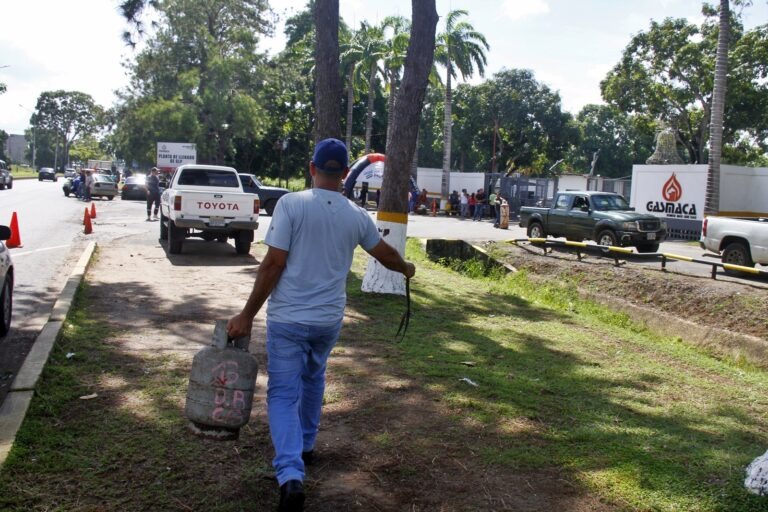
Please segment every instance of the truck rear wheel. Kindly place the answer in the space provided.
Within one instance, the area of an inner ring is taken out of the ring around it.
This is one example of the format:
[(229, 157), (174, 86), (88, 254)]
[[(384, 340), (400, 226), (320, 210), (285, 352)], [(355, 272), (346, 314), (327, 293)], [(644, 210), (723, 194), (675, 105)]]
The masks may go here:
[(546, 238), (546, 234), (541, 223), (537, 222), (529, 223), (527, 230), (527, 234), (529, 238)]
[[(724, 263), (749, 267), (754, 267), (754, 263), (751, 257), (749, 249), (745, 243), (741, 242), (732, 242), (727, 245), (722, 254), (721, 261)], [(726, 274), (737, 275), (737, 271), (725, 269)]]
[(164, 216), (161, 211), (160, 222), (160, 239), (163, 240), (167, 240), (168, 238), (168, 218)]
[(254, 237), (253, 231), (240, 231), (235, 241), (236, 253), (242, 255), (249, 254), (251, 245), (253, 241)]
[(267, 214), (267, 215), (272, 216), (276, 205), (277, 200), (271, 199), (265, 203), (264, 208)]
[(598, 235), (596, 240), (598, 245), (605, 246), (617, 246), (617, 238), (614, 232), (610, 230), (606, 229), (606, 230), (601, 231)]
[(184, 237), (184, 230), (177, 228), (173, 221), (169, 220), (168, 237), (168, 249), (170, 254), (180, 254), (182, 250), (182, 245)]

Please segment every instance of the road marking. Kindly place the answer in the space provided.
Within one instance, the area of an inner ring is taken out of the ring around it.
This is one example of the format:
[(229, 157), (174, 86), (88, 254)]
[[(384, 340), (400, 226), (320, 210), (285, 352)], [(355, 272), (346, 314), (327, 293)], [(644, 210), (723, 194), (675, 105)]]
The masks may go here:
[(53, 250), (70, 247), (72, 245), (64, 245), (45, 248), (37, 249), (32, 251), (20, 252), (19, 253), (15, 252), (11, 252), (12, 257), (15, 258), (40, 252), (43, 252)]

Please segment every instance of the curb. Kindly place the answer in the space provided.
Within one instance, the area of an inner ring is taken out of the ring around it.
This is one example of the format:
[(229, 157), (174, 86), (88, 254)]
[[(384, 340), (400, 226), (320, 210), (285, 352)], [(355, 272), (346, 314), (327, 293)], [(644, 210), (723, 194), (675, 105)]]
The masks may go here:
[(71, 307), (75, 294), (84, 276), (93, 255), (96, 246), (96, 242), (90, 242), (79, 259), (53, 307), (51, 315), (34, 342), (11, 386), (10, 390), (0, 408), (0, 467), (4, 463), (12, 447), (18, 431), (22, 424), (34, 394), (35, 388), (55, 342), (63, 326), (66, 317)]

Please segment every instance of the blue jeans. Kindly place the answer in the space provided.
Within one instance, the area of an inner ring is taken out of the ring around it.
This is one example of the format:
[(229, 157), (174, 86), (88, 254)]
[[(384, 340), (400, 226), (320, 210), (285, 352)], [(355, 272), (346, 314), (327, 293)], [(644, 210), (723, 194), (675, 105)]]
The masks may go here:
[(313, 450), (319, 425), (325, 385), (325, 373), (327, 359), (339, 335), (342, 323), (322, 326), (283, 323), (267, 321), (266, 337), (268, 360), (267, 368), (268, 372), (267, 406), (270, 431), (275, 452), (273, 462), (279, 486), (290, 480), (304, 480), (304, 465), (301, 457), (302, 451)]
[(482, 218), (484, 214), (484, 207), (485, 205), (478, 203), (475, 208), (474, 216), (474, 220), (482, 220)]

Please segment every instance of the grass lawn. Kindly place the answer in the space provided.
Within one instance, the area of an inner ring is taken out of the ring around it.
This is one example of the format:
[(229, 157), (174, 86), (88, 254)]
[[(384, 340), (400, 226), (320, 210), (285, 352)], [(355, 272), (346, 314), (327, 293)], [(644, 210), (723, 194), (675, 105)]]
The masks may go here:
[[(533, 284), (524, 273), (486, 275), (477, 261), (447, 267), (425, 260), (416, 241), (408, 241), (409, 257), (417, 262), (417, 276), (412, 285), (414, 311), (407, 337), (391, 347), (404, 300), (360, 293), (365, 257), (358, 253), (347, 290), (351, 322), (344, 329), (337, 352), (361, 338), (380, 344), (388, 359), (429, 394), (439, 398), (438, 405), (461, 433), (461, 442), (499, 474), (564, 468), (574, 480), (619, 509), (675, 511), (768, 511), (768, 502), (743, 491), (744, 467), (767, 448), (768, 378), (765, 372), (718, 361), (679, 342), (654, 336), (632, 324), (628, 318), (579, 299), (574, 287)], [(147, 354), (144, 360), (129, 359), (102, 341), (117, 334), (87, 315), (88, 287), (83, 287), (44, 374), (17, 443), (0, 475), (0, 510), (118, 510), (146, 508), (156, 510), (238, 510), (273, 504), (274, 483), (259, 484), (270, 471), (268, 435), (262, 432), (250, 438), (251, 448), (233, 463), (222, 445), (183, 435), (184, 423), (178, 404), (185, 394), (188, 368), (171, 358)], [(125, 391), (136, 400), (81, 401), (98, 384), (101, 389)], [(424, 431), (410, 449), (442, 441), (445, 431)], [(385, 449), (397, 442), (385, 432), (372, 434), (372, 440)], [(246, 491), (241, 489), (243, 474), (256, 483)], [(329, 394), (325, 401), (343, 401), (344, 394)], [(237, 470), (240, 478), (231, 480), (225, 473)], [(74, 504), (73, 495), (89, 497)], [(213, 500), (228, 493), (226, 503)]]
[(37, 172), (32, 167), (17, 165), (12, 166), (12, 174), (14, 179), (20, 179), (37, 178)]

